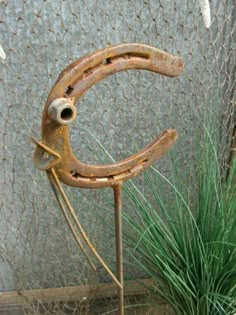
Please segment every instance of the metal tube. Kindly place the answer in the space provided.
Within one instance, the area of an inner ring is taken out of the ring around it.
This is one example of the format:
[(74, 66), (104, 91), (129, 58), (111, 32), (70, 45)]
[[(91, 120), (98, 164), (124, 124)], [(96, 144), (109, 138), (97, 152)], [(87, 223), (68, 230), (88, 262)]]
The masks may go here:
[(48, 113), (51, 118), (55, 121), (62, 125), (66, 125), (69, 124), (75, 120), (76, 116), (76, 108), (69, 98), (57, 98), (49, 105), (48, 109)]

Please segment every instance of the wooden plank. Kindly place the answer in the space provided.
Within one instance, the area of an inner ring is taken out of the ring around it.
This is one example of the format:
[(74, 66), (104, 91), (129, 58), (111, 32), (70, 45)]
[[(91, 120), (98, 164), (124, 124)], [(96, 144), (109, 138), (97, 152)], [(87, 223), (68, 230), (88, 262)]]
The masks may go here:
[[(77, 300), (84, 301), (92, 297), (98, 300), (102, 298), (115, 297), (117, 294), (117, 289), (115, 283), (107, 283), (103, 284), (95, 284), (89, 285), (75, 286), (56, 288), (39, 289), (29, 290), (14, 291), (0, 292), (0, 307), (5, 306), (21, 306), (27, 303), (31, 303), (36, 301), (45, 302), (79, 301)], [(154, 283), (149, 279), (144, 279), (140, 280), (134, 281), (129, 281), (125, 282), (124, 296), (131, 296), (145, 294), (147, 291), (144, 286), (150, 286)]]

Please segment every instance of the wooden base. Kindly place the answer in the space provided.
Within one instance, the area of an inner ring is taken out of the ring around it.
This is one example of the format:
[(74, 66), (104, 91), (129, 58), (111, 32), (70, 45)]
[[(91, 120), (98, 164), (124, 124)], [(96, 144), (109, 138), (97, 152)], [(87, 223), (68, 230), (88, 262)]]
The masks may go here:
[[(14, 291), (0, 292), (0, 311), (1, 307), (14, 306), (20, 306), (37, 301), (39, 301), (42, 303), (70, 301), (84, 301), (88, 298), (90, 298), (89, 294), (94, 294), (94, 298), (98, 300), (104, 298), (117, 297), (117, 287), (115, 283), (106, 283), (104, 284), (98, 284), (75, 286), (56, 288), (38, 289), (30, 290)], [(143, 295), (143, 294), (147, 293), (147, 289), (144, 288), (153, 284), (153, 282), (149, 279), (142, 279), (144, 280), (133, 281), (129, 281), (125, 282), (124, 291), (124, 295), (127, 296)]]

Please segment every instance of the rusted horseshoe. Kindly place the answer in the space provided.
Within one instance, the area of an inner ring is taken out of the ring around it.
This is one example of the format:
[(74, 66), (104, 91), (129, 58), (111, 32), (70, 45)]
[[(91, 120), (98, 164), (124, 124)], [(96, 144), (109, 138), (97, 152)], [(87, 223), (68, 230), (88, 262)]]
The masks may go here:
[(68, 185), (72, 186), (88, 188), (98, 188), (112, 186), (116, 185), (118, 181), (125, 181), (135, 176), (141, 171), (147, 168), (166, 152), (175, 142), (177, 135), (175, 130), (171, 129), (167, 130), (163, 133), (152, 143), (145, 148), (140, 152), (122, 161), (106, 165), (90, 165), (81, 163), (74, 155), (71, 149), (68, 124), (76, 118), (76, 109), (75, 104), (84, 93), (93, 85), (104, 78), (119, 71), (130, 69), (142, 69), (160, 73), (160, 74), (173, 77), (178, 75), (182, 72), (184, 64), (181, 57), (173, 56), (149, 46), (137, 44), (123, 44), (104, 49), (82, 58), (69, 66), (62, 72), (50, 93), (44, 109), (42, 121), (42, 143), (35, 141), (37, 145), (34, 158), (36, 167), (45, 170), (53, 167), (61, 181)]
[[(171, 77), (177, 76), (182, 72), (184, 65), (183, 59), (177, 56), (173, 56), (150, 46), (138, 44), (122, 44), (100, 50), (82, 58), (67, 67), (60, 75), (50, 93), (44, 108), (42, 120), (42, 142), (33, 139), (36, 144), (34, 159), (36, 167), (47, 172), (49, 180), (67, 222), (78, 244), (94, 268), (83, 246), (65, 208), (65, 204), (72, 220), (92, 252), (111, 276), (118, 286), (119, 308), (119, 314), (124, 315), (123, 284), (122, 237), (121, 202), (121, 190), (123, 182), (137, 175), (152, 164), (159, 158), (173, 145), (177, 138), (177, 133), (175, 129), (169, 129), (165, 131), (153, 142), (138, 153), (122, 161), (104, 165), (91, 165), (80, 162), (74, 155), (70, 144), (69, 129), (69, 124), (76, 119), (76, 104), (80, 97), (94, 84), (108, 76), (120, 71), (131, 69), (140, 69), (147, 70)], [(96, 251), (83, 229), (61, 185), (60, 180), (70, 186), (85, 188), (93, 188), (112, 187), (114, 191), (115, 208), (116, 240), (117, 278), (111, 271)]]

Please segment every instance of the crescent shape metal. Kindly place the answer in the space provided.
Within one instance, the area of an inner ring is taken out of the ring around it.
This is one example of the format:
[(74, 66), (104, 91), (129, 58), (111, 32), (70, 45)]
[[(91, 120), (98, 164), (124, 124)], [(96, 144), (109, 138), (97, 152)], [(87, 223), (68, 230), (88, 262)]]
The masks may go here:
[(42, 142), (33, 139), (37, 145), (34, 156), (34, 161), (37, 168), (47, 170), (53, 167), (60, 180), (66, 184), (71, 186), (85, 188), (93, 188), (112, 187), (135, 176), (148, 167), (167, 152), (177, 139), (177, 133), (175, 129), (169, 129), (165, 131), (153, 142), (138, 153), (128, 158), (118, 162), (102, 165), (97, 165), (85, 164), (78, 160), (73, 153), (70, 142), (69, 129), (69, 123), (76, 118), (76, 103), (79, 99), (91, 86), (110, 75), (124, 70), (135, 69), (142, 69), (158, 73), (165, 76), (174, 77), (179, 75), (185, 66), (182, 58), (178, 56), (174, 56), (147, 45), (137, 44), (122, 44), (103, 49), (80, 59), (68, 66), (59, 76), (49, 95), (45, 105), (42, 120)]

